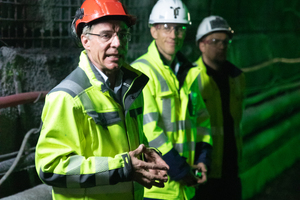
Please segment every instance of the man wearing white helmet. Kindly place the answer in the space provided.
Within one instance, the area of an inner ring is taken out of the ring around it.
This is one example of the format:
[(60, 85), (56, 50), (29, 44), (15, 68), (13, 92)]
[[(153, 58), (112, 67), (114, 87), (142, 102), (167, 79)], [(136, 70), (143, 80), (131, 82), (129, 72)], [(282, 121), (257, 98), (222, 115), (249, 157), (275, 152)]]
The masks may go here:
[(196, 37), (196, 42), (203, 55), (195, 62), (201, 70), (201, 80), (200, 84), (201, 92), (211, 118), (212, 135), (213, 139), (212, 163), (211, 168), (208, 174), (208, 180), (207, 184), (203, 185), (197, 190), (195, 199), (228, 199), (232, 200), (241, 199), (241, 182), (238, 176), (238, 162), (241, 157), (242, 139), (240, 132), (240, 124), (242, 116), (243, 106), (243, 95), (245, 87), (245, 80), (244, 75), (241, 70), (226, 60), (227, 54), (227, 49), (233, 35), (233, 31), (224, 18), (217, 16), (209, 16), (204, 19), (199, 26)]
[[(148, 48), (148, 52), (137, 59), (131, 65), (141, 71), (149, 77), (149, 81), (143, 91), (145, 101), (144, 108), (144, 131), (149, 142), (149, 145), (155, 147), (161, 151), (163, 158), (170, 167), (168, 172), (169, 180), (165, 185), (164, 189), (157, 188), (145, 189), (145, 199), (162, 199), (175, 200), (191, 199), (195, 192), (194, 186), (206, 181), (206, 171), (210, 164), (211, 141), (209, 116), (202, 98), (198, 84), (198, 75), (201, 71), (189, 62), (179, 50), (181, 49), (186, 33), (187, 26), (191, 24), (189, 13), (185, 5), (179, 0), (159, 0), (153, 8), (149, 19), (150, 31), (154, 40)], [(202, 172), (202, 176), (196, 177), (194, 169)]]

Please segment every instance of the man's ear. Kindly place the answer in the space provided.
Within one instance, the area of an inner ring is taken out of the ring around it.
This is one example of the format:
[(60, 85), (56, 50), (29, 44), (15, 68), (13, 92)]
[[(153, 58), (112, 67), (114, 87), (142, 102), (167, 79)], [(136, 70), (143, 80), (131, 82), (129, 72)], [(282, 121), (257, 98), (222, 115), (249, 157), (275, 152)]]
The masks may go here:
[(151, 34), (154, 39), (157, 39), (158, 35), (158, 33), (157, 29), (153, 26), (151, 26), (150, 30)]
[(205, 51), (205, 43), (200, 41), (198, 45), (199, 45), (199, 48), (202, 53)]
[(83, 46), (85, 49), (89, 50), (90, 46), (90, 41), (88, 37), (88, 35), (86, 35), (82, 34), (81, 37), (81, 42)]

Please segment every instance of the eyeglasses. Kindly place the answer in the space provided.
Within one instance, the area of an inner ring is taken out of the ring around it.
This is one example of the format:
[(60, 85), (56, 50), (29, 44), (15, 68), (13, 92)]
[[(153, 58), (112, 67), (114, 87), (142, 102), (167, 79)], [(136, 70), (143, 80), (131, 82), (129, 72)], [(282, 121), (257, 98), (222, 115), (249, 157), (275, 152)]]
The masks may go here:
[(88, 33), (86, 34), (98, 36), (101, 42), (107, 42), (111, 40), (111, 39), (117, 35), (120, 41), (124, 43), (130, 41), (131, 39), (131, 34), (128, 32), (120, 31), (122, 32), (116, 32), (118, 33), (109, 31), (108, 32), (100, 33), (101, 34)]
[(184, 34), (186, 32), (186, 28), (188, 27), (181, 25), (177, 25), (163, 24), (160, 24), (156, 25), (157, 30), (158, 29), (162, 29), (165, 33), (171, 33), (174, 29), (175, 33), (176, 33), (180, 35)]
[(222, 44), (225, 48), (226, 47), (231, 44), (232, 40), (229, 39), (221, 40), (213, 38), (213, 39), (204, 40), (203, 42), (207, 44), (209, 44), (216, 47), (221, 47)]

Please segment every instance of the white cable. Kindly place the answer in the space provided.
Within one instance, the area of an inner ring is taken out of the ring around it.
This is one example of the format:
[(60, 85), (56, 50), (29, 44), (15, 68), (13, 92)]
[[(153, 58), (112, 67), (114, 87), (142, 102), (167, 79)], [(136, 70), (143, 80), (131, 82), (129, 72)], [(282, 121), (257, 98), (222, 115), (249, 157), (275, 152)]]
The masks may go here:
[(1, 179), (0, 181), (0, 185), (2, 185), (2, 184), (13, 171), (17, 165), (22, 155), (25, 148), (25, 146), (29, 137), (32, 133), (36, 133), (39, 132), (40, 128), (38, 129), (39, 128), (34, 128), (32, 129), (26, 133), (26, 134), (24, 138), (21, 146), (17, 156), (12, 165), (9, 169)]

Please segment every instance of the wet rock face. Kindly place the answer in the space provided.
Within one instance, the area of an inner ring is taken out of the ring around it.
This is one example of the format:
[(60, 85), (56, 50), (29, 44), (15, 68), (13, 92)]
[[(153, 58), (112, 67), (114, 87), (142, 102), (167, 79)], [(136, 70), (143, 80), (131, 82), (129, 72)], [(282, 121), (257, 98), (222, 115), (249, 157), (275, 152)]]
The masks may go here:
[[(22, 49), (18, 48), (0, 47), (0, 97), (21, 93), (40, 91), (49, 91), (68, 75), (70, 72), (78, 66), (78, 62), (81, 49), (68, 49), (68, 51), (64, 51), (60, 49)], [(6, 138), (6, 140), (0, 139), (0, 145), (1, 147), (0, 154), (8, 153), (13, 151), (17, 151), (26, 132), (33, 128), (39, 127), (42, 110), (44, 104), (43, 100), (36, 103), (30, 103), (22, 105), (0, 109), (0, 132), (1, 138)]]
[[(37, 49), (19, 49), (4, 47), (0, 48), (0, 86), (0, 95), (5, 96), (17, 93), (25, 92), (50, 90), (64, 78), (77, 66), (80, 49), (68, 50), (67, 52), (59, 49), (49, 49), (45, 50)], [(16, 88), (16, 84), (20, 84), (18, 89)]]
[[(4, 47), (0, 47), (0, 97), (3, 97), (20, 93), (40, 91), (49, 91), (54, 87), (70, 73), (74, 69), (78, 66), (78, 62), (81, 49), (69, 49), (65, 50), (57, 49), (27, 49)], [(44, 101), (39, 101), (36, 103), (29, 103), (22, 105), (4, 108), (0, 108), (0, 155), (8, 155), (19, 150), (25, 135), (29, 131), (33, 128), (39, 128), (41, 121), (41, 115), (44, 104)], [(14, 172), (2, 186), (3, 190), (0, 195), (0, 198), (23, 190), (41, 183), (38, 178), (33, 164), (23, 160), (20, 166), (27, 165), (28, 167), (20, 169), (18, 172)], [(30, 136), (26, 146), (26, 152), (28, 153), (29, 149), (33, 148), (36, 144), (39, 135), (38, 133)], [(15, 157), (9, 156), (4, 158), (0, 159), (0, 163)], [(25, 185), (18, 185), (20, 179), (27, 180)]]

